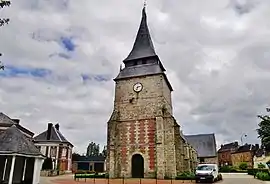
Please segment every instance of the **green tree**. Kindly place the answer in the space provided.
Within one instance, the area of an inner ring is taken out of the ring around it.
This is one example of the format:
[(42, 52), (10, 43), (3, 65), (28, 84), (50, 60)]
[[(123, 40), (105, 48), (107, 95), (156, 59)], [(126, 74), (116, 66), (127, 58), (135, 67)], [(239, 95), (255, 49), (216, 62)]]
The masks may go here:
[(93, 142), (89, 143), (89, 144), (87, 148), (86, 156), (99, 156), (100, 155), (100, 151), (99, 144), (97, 144)]
[(107, 146), (104, 146), (103, 150), (101, 154), (102, 156), (106, 157), (107, 155)]
[[(2, 8), (10, 6), (11, 2), (8, 0), (0, 0), (0, 9), (4, 9)], [(3, 25), (9, 24), (7, 23), (11, 20), (8, 18), (0, 18), (0, 27), (5, 26)], [(4, 70), (4, 66), (0, 60), (0, 70)], [(2, 56), (2, 55), (0, 52), (0, 56)]]
[(260, 137), (261, 141), (262, 146), (266, 149), (264, 150), (270, 151), (270, 117), (266, 115), (264, 116), (258, 115), (260, 116), (258, 116), (261, 120), (259, 124), (259, 128), (257, 129), (258, 137), (259, 139)]

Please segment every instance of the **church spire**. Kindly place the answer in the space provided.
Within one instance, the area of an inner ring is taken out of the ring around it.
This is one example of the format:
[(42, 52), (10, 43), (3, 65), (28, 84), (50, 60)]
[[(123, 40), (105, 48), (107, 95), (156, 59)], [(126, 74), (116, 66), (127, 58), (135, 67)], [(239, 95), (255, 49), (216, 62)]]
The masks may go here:
[(144, 58), (150, 57), (157, 56), (155, 52), (154, 46), (152, 41), (151, 38), (147, 23), (147, 17), (145, 8), (146, 4), (145, 3), (142, 12), (142, 17), (139, 29), (132, 49), (130, 53), (126, 59), (122, 62), (126, 63), (129, 61)]

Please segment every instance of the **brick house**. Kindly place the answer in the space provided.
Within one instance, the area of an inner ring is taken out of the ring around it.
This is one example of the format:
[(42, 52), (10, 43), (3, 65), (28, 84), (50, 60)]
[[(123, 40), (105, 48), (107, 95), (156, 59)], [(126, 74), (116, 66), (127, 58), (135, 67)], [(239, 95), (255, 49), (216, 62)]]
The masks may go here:
[(197, 151), (198, 155), (198, 162), (201, 163), (209, 163), (218, 164), (218, 158), (217, 154), (216, 145), (215, 135), (213, 134), (199, 134), (197, 135), (185, 135), (185, 137), (188, 143)]
[(244, 162), (246, 162), (248, 164), (248, 168), (253, 168), (254, 164), (253, 159), (256, 152), (259, 148), (259, 146), (258, 144), (254, 145), (250, 144), (247, 144), (240, 146), (235, 152), (231, 153), (232, 166), (233, 165), (235, 167), (239, 167), (240, 164)]
[(218, 160), (219, 166), (223, 166), (227, 165), (232, 166), (232, 162), (231, 153), (235, 152), (238, 148), (239, 147), (238, 142), (231, 142), (233, 143), (229, 143), (227, 144), (221, 145), (221, 147), (218, 151)]
[(34, 137), (34, 141), (35, 145), (41, 152), (41, 153), (47, 157), (52, 158), (53, 162), (53, 169), (56, 170), (58, 169), (63, 172), (71, 172), (72, 170), (72, 152), (73, 146), (63, 135), (60, 131), (60, 127), (57, 123), (54, 127), (52, 123), (48, 123), (48, 125), (47, 130)]

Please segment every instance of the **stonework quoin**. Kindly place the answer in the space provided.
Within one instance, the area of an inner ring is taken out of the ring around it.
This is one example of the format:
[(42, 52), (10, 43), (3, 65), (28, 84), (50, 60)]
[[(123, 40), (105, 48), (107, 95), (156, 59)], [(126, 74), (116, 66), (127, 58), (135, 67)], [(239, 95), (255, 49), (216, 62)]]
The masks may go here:
[[(130, 177), (150, 178), (155, 177), (162, 179), (165, 177), (174, 177), (178, 174), (186, 170), (190, 170), (191, 166), (184, 166), (185, 153), (186, 155), (190, 149), (191, 153), (186, 159), (194, 167), (196, 152), (186, 142), (180, 132), (180, 127), (173, 116), (171, 94), (172, 88), (166, 76), (164, 67), (155, 52), (146, 21), (145, 8), (143, 8), (141, 24), (132, 50), (128, 57), (124, 60), (125, 68), (121, 68), (118, 76), (114, 79), (115, 83), (115, 90), (114, 107), (113, 112), (108, 122), (108, 135), (107, 144), (108, 148), (107, 157), (107, 170), (111, 178)], [(189, 148), (187, 152), (184, 152), (184, 144)]]

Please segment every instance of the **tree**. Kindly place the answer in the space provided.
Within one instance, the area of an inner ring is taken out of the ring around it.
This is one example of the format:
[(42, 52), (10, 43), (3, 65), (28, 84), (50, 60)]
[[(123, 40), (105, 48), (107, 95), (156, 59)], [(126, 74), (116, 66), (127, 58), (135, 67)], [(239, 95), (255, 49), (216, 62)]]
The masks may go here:
[(259, 128), (257, 129), (258, 137), (259, 138), (261, 139), (261, 143), (263, 147), (264, 147), (266, 151), (270, 151), (270, 117), (266, 115), (264, 116), (259, 115), (258, 117), (262, 120), (261, 121), (259, 124)]
[(102, 156), (106, 157), (107, 155), (107, 146), (104, 146), (103, 150), (101, 154)]
[[(0, 0), (0, 9), (1, 9), (7, 6), (10, 6), (11, 2), (7, 0)], [(9, 20), (9, 18), (0, 18), (0, 27), (6, 25), (4, 24), (8, 24)]]
[(87, 148), (86, 156), (99, 156), (100, 153), (99, 144), (97, 144), (93, 142), (89, 143), (89, 144)]
[[(0, 0), (0, 9), (2, 9), (2, 8), (10, 6), (11, 2), (8, 0)], [(7, 23), (11, 20), (8, 18), (0, 18), (0, 27), (5, 26), (3, 25), (9, 24)], [(0, 70), (4, 70), (4, 66), (0, 60)], [(0, 55), (1, 56), (2, 56), (1, 52)]]

